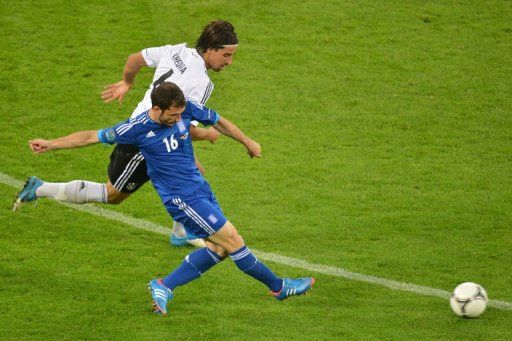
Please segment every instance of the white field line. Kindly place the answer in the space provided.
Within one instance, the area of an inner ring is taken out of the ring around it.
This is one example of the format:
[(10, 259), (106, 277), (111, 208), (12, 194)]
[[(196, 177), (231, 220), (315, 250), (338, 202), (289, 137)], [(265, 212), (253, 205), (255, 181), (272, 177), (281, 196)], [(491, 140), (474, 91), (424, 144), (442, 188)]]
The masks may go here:
[[(379, 285), (395, 290), (410, 292), (426, 296), (431, 296), (449, 299), (451, 292), (440, 289), (417, 285), (395, 281), (349, 271), (345, 269), (311, 263), (302, 260), (251, 249), (261, 259), (272, 262), (318, 273)], [(170, 229), (142, 219), (135, 218), (90, 204), (80, 205), (55, 201), (65, 206), (84, 212), (126, 224), (136, 228), (168, 236), (170, 232)], [(20, 190), (24, 183), (0, 172), (0, 183), (8, 185)], [(489, 300), (488, 305), (498, 309), (512, 311), (512, 303), (506, 301), (494, 300)]]

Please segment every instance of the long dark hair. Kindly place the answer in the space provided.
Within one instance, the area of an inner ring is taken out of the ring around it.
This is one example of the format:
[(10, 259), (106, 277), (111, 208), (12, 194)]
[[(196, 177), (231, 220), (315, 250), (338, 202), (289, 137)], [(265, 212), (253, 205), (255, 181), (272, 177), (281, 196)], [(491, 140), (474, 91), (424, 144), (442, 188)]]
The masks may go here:
[(238, 39), (233, 25), (226, 21), (222, 20), (217, 20), (211, 22), (205, 26), (201, 34), (196, 43), (196, 48), (199, 53), (205, 53), (209, 48), (215, 50), (223, 48), (226, 45), (233, 45), (238, 44)]

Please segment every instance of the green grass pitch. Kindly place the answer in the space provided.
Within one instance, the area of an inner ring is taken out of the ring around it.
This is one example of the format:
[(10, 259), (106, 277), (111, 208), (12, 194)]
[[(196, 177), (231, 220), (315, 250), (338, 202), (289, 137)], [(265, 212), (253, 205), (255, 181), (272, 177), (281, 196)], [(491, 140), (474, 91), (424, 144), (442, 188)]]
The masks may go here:
[[(123, 105), (102, 103), (99, 95), (104, 85), (119, 81), (127, 55), (147, 47), (184, 42), (193, 44), (205, 23), (221, 17), (234, 23), (241, 42), (232, 67), (211, 77), (216, 86), (208, 105), (233, 121), (262, 145), (263, 158), (251, 161), (241, 146), (224, 137), (217, 144), (196, 143), (196, 152), (224, 210), (251, 248), (391, 280), (447, 290), (466, 280), (483, 284), (492, 299), (512, 302), (512, 274), (510, 267), (512, 236), (512, 9), (510, 1), (135, 1), (0, 1), (0, 172), (22, 181), (31, 174), (49, 181), (89, 180), (105, 182), (110, 147), (99, 146), (35, 156), (29, 151), (27, 140), (37, 137), (52, 138), (78, 130), (104, 128), (126, 118), (142, 96), (153, 74), (149, 68), (142, 71)], [(439, 339), (512, 340), (512, 311), (490, 308), (476, 321), (455, 317), (445, 299), (408, 293), (268, 262), (275, 273), (285, 276), (315, 275), (317, 283), (310, 295), (276, 302), (261, 284), (241, 274), (229, 259), (189, 285), (178, 288), (167, 319), (151, 314), (146, 282), (175, 268), (191, 249), (172, 248), (163, 236), (67, 208), (47, 199), (23, 206), (20, 212), (9, 211), (17, 189), (1, 182), (0, 186), (0, 339), (325, 339), (400, 340)], [(124, 204), (105, 208), (167, 227), (171, 222), (150, 184), (146, 186)]]

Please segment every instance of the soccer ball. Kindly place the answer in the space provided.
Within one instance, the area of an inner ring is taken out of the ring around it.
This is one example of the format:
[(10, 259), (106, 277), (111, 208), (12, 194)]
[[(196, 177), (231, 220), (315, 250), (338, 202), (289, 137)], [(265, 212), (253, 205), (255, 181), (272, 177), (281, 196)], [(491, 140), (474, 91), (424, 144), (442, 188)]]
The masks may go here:
[(462, 317), (475, 318), (481, 315), (485, 311), (488, 298), (486, 291), (481, 285), (471, 282), (467, 282), (459, 285), (455, 288), (450, 298), (450, 302), (451, 308), (455, 314)]

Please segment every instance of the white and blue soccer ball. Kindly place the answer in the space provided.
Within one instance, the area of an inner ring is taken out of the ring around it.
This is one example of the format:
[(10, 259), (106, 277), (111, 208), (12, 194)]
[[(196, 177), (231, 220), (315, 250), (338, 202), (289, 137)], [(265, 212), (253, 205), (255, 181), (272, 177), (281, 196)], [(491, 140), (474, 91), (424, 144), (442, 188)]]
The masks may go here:
[(475, 318), (481, 315), (485, 311), (488, 300), (487, 294), (485, 290), (481, 285), (471, 282), (466, 282), (457, 286), (454, 290), (450, 298), (450, 302), (451, 308), (456, 315), (469, 318)]

